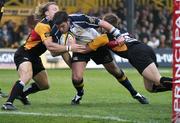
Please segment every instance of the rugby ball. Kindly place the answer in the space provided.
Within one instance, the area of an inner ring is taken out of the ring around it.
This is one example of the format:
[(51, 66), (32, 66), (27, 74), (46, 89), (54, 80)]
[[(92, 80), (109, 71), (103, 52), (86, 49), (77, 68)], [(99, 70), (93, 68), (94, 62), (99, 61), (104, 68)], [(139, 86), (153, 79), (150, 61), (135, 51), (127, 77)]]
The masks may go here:
[(61, 35), (60, 39), (59, 44), (64, 45), (70, 45), (76, 43), (76, 41), (75, 37), (72, 33), (68, 32), (69, 33), (63, 34)]

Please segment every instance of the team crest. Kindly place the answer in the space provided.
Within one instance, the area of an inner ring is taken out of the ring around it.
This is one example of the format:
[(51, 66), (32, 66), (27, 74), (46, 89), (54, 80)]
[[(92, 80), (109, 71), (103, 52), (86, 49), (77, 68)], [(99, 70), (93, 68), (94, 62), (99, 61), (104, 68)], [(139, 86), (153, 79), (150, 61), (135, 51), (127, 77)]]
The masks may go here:
[(88, 20), (89, 18), (90, 23), (95, 24), (95, 22), (96, 18), (94, 17), (89, 17), (88, 15)]

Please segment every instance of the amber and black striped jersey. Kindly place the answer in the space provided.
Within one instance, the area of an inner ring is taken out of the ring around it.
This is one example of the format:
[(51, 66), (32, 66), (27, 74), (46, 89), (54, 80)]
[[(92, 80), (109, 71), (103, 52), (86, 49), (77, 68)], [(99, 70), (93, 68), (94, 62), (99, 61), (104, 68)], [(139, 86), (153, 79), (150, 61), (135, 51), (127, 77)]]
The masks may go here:
[(31, 32), (26, 41), (24, 45), (25, 50), (27, 50), (32, 54), (40, 56), (42, 54), (47, 50), (44, 44), (43, 43), (46, 39), (51, 38), (53, 38), (53, 42), (58, 42), (58, 40), (60, 40), (61, 33), (60, 33), (58, 29), (52, 22), (53, 21), (49, 21), (45, 18), (41, 20), (41, 21), (37, 23), (35, 27)]

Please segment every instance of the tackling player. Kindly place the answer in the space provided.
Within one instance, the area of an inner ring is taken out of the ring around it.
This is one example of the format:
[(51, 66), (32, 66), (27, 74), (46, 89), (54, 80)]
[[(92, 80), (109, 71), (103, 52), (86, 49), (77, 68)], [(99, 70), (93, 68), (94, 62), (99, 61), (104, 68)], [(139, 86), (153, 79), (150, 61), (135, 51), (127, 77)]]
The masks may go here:
[[(73, 99), (72, 100), (71, 104), (79, 104), (82, 97), (84, 93), (83, 86), (84, 88), (83, 78), (83, 74), (86, 66), (89, 60), (91, 59), (97, 64), (103, 64), (106, 70), (117, 79), (119, 83), (120, 83), (130, 92), (133, 97), (133, 98), (137, 99), (140, 103), (144, 104), (148, 104), (149, 103), (147, 99), (143, 96), (138, 93), (132, 86), (130, 82), (126, 76), (125, 76), (123, 71), (119, 68), (113, 59), (108, 49), (104, 46), (99, 48), (95, 51), (90, 53), (85, 54), (79, 53), (73, 53), (72, 62), (72, 82), (77, 91), (77, 93)], [(85, 44), (85, 45), (90, 42), (94, 39), (99, 37), (100, 35), (95, 29), (95, 28), (102, 27), (107, 30), (107, 31), (112, 32), (113, 26), (108, 23), (97, 18), (88, 16), (83, 14), (73, 14), (69, 16), (66, 12), (62, 11), (61, 11), (55, 14), (53, 21), (57, 26), (62, 33), (66, 33), (69, 31), (74, 34), (74, 35), (76, 39), (76, 43), (81, 44)], [(99, 40), (107, 41), (108, 43), (108, 38), (102, 36)], [(119, 33), (115, 33), (114, 36), (119, 37)]]
[[(121, 36), (124, 37), (124, 40), (118, 41), (113, 41), (116, 40), (114, 36), (110, 33), (106, 32), (110, 42), (107, 44), (114, 53), (124, 58), (127, 58), (132, 66), (136, 68), (141, 75), (143, 76), (145, 88), (150, 92), (159, 92), (168, 91), (172, 90), (172, 78), (168, 77), (161, 76), (158, 70), (158, 66), (155, 53), (152, 48), (141, 42), (131, 36), (130, 36), (128, 32), (124, 30), (120, 30)], [(114, 14), (110, 13), (104, 15), (103, 20), (104, 20), (110, 23), (116, 27), (118, 27), (119, 18)], [(87, 52), (94, 50), (100, 46), (102, 46), (100, 44), (105, 44), (104, 42), (96, 40), (92, 41), (94, 42), (89, 43), (89, 46), (87, 46)], [(99, 44), (94, 47), (93, 46), (95, 45), (93, 44)]]
[[(37, 7), (36, 15), (40, 15), (39, 16), (42, 20), (37, 23), (35, 27), (31, 32), (24, 45), (21, 46), (15, 53), (14, 59), (17, 69), (19, 76), (19, 78), (15, 83), (12, 89), (9, 97), (5, 104), (2, 107), (3, 110), (16, 110), (16, 108), (13, 104), (14, 100), (17, 98), (21, 100), (25, 105), (28, 105), (29, 103), (26, 96), (32, 93), (33, 93), (44, 90), (49, 88), (48, 76), (46, 71), (42, 63), (40, 56), (41, 55), (48, 49), (51, 53), (61, 53), (69, 51), (69, 50), (71, 46), (71, 51), (76, 52), (80, 51), (84, 49), (84, 46), (78, 45), (66, 46), (55, 43), (52, 41), (58, 40), (61, 35), (55, 25), (51, 21), (54, 15), (58, 10), (59, 12), (59, 8), (55, 2), (48, 2)], [(24, 87), (32, 78), (34, 81), (29, 88), (28, 88), (23, 92)]]

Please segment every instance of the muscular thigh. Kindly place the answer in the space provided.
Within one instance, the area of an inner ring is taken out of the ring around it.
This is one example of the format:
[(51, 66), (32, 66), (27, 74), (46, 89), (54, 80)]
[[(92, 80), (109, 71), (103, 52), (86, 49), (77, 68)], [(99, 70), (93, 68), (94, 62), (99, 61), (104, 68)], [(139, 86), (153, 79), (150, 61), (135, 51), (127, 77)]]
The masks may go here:
[(20, 47), (15, 53), (14, 58), (14, 60), (16, 67), (17, 70), (19, 75), (19, 79), (25, 83), (26, 85), (32, 77), (32, 72), (33, 74), (32, 68), (32, 64), (29, 57), (28, 58), (28, 54)]
[(34, 76), (38, 73), (43, 70), (45, 70), (44, 66), (43, 65), (40, 57), (38, 56), (36, 56), (29, 54), (30, 53), (23, 49), (25, 48), (21, 47), (20, 47), (16, 52), (14, 56), (14, 61), (16, 65), (16, 69), (19, 70), (20, 65), (22, 66), (21, 64), (25, 62), (29, 62), (30, 63), (27, 63), (31, 65), (26, 65), (26, 67), (22, 68), (26, 70), (26, 69), (30, 69), (31, 67), (31, 71), (33, 75), (31, 76)]
[(38, 85), (40, 89), (44, 89), (49, 88), (49, 84), (47, 72), (44, 70), (42, 70), (42, 71), (36, 74), (33, 78), (33, 79)]
[(153, 63), (152, 63), (146, 67), (142, 73), (142, 76), (147, 79), (153, 82), (158, 85), (160, 82), (161, 75), (160, 74), (155, 64)]
[(32, 66), (31, 62), (27, 61), (25, 61), (21, 63), (18, 67), (18, 72), (20, 80), (24, 82), (26, 85), (30, 80), (31, 78), (32, 80)]

